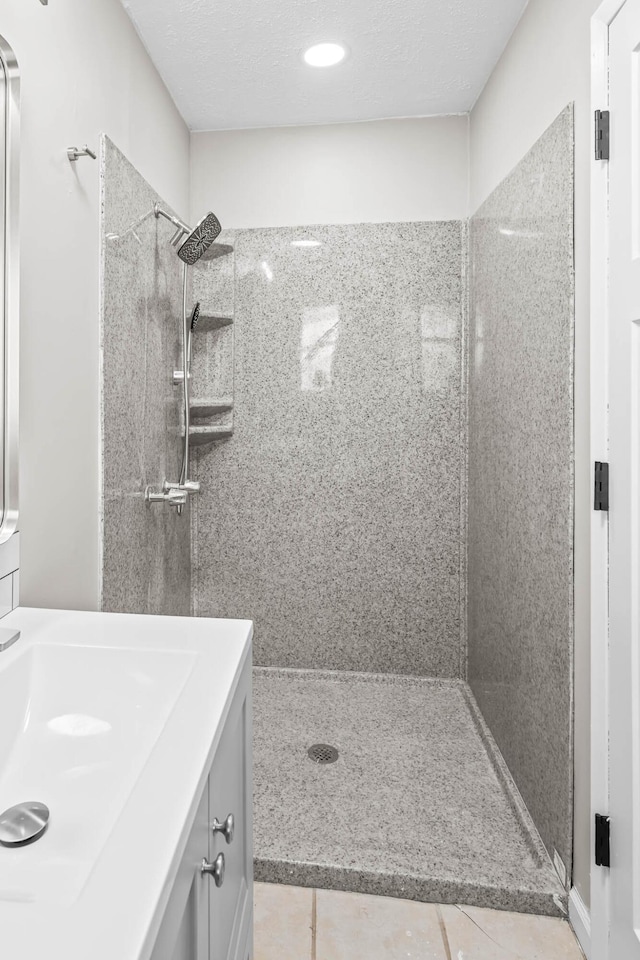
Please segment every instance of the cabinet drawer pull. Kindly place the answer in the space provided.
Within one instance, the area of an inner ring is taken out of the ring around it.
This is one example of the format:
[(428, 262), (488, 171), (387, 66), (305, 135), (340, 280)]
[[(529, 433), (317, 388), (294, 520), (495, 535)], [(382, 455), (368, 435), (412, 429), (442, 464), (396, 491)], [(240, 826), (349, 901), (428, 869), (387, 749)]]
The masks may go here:
[(228, 845), (233, 841), (235, 830), (235, 822), (233, 814), (229, 814), (224, 822), (219, 822), (215, 817), (211, 826), (213, 834), (221, 833), (224, 837)]
[(210, 864), (204, 857), (201, 863), (201, 875), (208, 874), (213, 877), (217, 887), (221, 887), (224, 883), (225, 871), (225, 858), (223, 853), (220, 853), (216, 858), (214, 862)]

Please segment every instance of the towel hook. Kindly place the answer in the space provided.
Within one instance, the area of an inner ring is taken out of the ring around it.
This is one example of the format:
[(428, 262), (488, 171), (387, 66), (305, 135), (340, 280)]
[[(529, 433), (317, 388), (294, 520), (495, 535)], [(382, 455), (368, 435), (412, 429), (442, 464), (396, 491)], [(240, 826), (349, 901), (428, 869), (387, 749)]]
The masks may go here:
[(97, 157), (96, 153), (85, 144), (80, 150), (76, 146), (67, 148), (67, 154), (69, 161), (73, 162), (77, 161), (79, 157), (88, 156), (95, 160)]

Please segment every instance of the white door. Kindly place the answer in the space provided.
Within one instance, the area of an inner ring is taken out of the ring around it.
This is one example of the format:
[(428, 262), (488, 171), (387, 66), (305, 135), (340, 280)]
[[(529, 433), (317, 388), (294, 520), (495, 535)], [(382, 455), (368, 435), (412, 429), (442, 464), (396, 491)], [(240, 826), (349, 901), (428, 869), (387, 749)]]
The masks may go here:
[(627, 0), (609, 27), (609, 65), (611, 132), (609, 171), (610, 208), (609, 227), (610, 271), (609, 275), (610, 505), (609, 512), (610, 576), (610, 814), (611, 820), (610, 957), (619, 960), (640, 960), (640, 636), (639, 632), (640, 548), (640, 0)]

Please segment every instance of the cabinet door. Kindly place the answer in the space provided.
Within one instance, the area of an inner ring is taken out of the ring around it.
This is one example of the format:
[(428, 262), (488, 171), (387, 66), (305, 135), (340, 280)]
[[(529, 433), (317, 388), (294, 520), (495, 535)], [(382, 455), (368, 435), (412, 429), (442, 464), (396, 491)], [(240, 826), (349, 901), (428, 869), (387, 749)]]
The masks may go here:
[(152, 960), (209, 960), (209, 894), (207, 878), (201, 875), (200, 866), (209, 849), (209, 797), (207, 784), (198, 808), (195, 820), (153, 951)]
[(249, 664), (241, 679), (210, 774), (209, 806), (211, 822), (215, 819), (222, 823), (231, 813), (235, 821), (235, 833), (231, 843), (227, 843), (223, 834), (210, 831), (210, 858), (213, 862), (220, 853), (225, 857), (225, 873), (223, 885), (216, 887), (212, 878), (210, 882), (210, 925), (211, 937), (210, 960), (247, 960), (246, 954), (252, 923), (252, 888), (253, 866), (252, 827), (252, 762), (251, 695), (251, 672)]

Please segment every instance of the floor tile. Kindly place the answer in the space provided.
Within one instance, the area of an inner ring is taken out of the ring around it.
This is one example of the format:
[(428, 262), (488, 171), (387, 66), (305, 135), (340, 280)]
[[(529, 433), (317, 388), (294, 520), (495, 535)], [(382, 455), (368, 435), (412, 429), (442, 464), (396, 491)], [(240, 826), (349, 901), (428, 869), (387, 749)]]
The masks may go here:
[(316, 945), (316, 960), (450, 960), (445, 951), (437, 910), (434, 905), (396, 899), (357, 894), (317, 890)]
[(254, 885), (254, 960), (312, 960), (312, 928), (313, 890), (291, 886), (262, 884), (258, 883)]
[(582, 952), (568, 922), (560, 919), (512, 913), (472, 907), (441, 906), (439, 910), (444, 922), (450, 957), (454, 960), (584, 960)]

